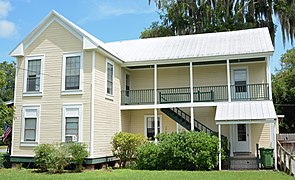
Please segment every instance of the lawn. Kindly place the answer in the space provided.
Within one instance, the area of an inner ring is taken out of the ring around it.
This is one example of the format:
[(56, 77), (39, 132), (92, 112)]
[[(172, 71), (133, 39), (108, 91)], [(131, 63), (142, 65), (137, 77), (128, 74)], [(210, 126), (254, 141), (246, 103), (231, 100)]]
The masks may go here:
[(228, 180), (232, 179), (235, 180), (239, 179), (256, 180), (265, 180), (270, 179), (279, 180), (290, 179), (294, 179), (294, 178), (285, 174), (280, 172), (268, 171), (213, 171), (209, 172), (199, 171), (143, 171), (137, 170), (123, 169), (108, 171), (104, 170), (86, 171), (82, 173), (70, 173), (58, 174), (36, 173), (32, 170), (28, 170), (24, 169), (20, 170), (12, 169), (0, 169), (0, 179), (20, 179), (24, 180), (28, 179), (40, 179), (44, 180), (48, 179), (52, 179), (56, 180), (61, 179), (69, 179), (73, 180), (78, 179), (126, 179), (138, 179), (142, 180), (165, 179), (170, 180), (177, 179), (221, 179)]

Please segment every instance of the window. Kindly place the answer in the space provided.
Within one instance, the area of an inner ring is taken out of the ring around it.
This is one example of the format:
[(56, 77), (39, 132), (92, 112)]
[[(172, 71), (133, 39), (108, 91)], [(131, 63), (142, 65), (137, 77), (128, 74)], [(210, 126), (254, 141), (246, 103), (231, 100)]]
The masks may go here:
[(126, 96), (129, 97), (130, 85), (130, 75), (128, 74), (126, 74)]
[(235, 91), (236, 93), (247, 92), (247, 86), (246, 88), (247, 80), (247, 70), (245, 69), (236, 69), (238, 70), (234, 70), (234, 79)]
[(31, 143), (34, 142), (38, 142), (38, 129), (39, 115), (39, 111), (40, 107), (38, 106), (25, 106), (27, 107), (23, 107), (23, 111), (22, 130), (22, 135), (21, 142)]
[(113, 85), (114, 77), (114, 64), (112, 62), (108, 61), (107, 60), (106, 67), (106, 93), (108, 95), (113, 95), (113, 89), (114, 83)]
[(26, 57), (25, 63), (26, 69), (24, 77), (25, 77), (24, 84), (24, 93), (35, 94), (40, 94), (42, 91), (42, 62), (44, 58), (44, 56), (34, 56), (30, 57)]
[(238, 134), (238, 141), (246, 141), (247, 132), (246, 129), (246, 124), (239, 124), (237, 125), (238, 127), (237, 126)]
[[(145, 134), (149, 139), (154, 140), (155, 138), (154, 139), (155, 134), (154, 117), (153, 115), (148, 115), (150, 116), (145, 116)], [(158, 133), (161, 133), (162, 121), (162, 117), (160, 116), (158, 116)]]
[(81, 141), (81, 127), (82, 109), (82, 105), (65, 105), (63, 108), (63, 136), (62, 141), (64, 142)]
[(62, 90), (65, 91), (78, 91), (82, 90), (82, 86), (81, 88), (82, 82), (82, 73), (83, 73), (82, 69), (83, 63), (82, 58), (82, 54), (80, 53), (76, 53), (78, 54), (70, 54), (64, 55), (63, 59), (63, 85)]

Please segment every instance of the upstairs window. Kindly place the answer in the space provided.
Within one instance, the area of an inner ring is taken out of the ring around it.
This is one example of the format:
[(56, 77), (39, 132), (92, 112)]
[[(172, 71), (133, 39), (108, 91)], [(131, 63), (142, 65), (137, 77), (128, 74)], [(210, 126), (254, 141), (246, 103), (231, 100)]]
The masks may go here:
[(247, 70), (245, 69), (236, 69), (238, 70), (234, 70), (234, 78), (235, 92), (238, 93), (247, 92)]
[(82, 54), (66, 54), (68, 55), (64, 55), (63, 70), (63, 91), (78, 91), (82, 90), (82, 86), (81, 88), (82, 82), (82, 64), (83, 66), (82, 59)]
[(106, 67), (106, 94), (109, 95), (113, 96), (114, 82), (114, 64), (112, 62), (108, 61), (107, 60)]
[(44, 58), (43, 56), (38, 56), (34, 57), (27, 57), (25, 63), (26, 69), (25, 73), (24, 93), (28, 93), (33, 94), (37, 93), (37, 94), (42, 92), (42, 62)]

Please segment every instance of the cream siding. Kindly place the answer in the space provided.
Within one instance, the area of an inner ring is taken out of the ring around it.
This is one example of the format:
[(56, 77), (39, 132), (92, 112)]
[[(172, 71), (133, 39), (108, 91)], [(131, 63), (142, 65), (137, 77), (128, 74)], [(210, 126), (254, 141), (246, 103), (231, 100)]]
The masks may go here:
[(270, 124), (268, 123), (264, 124), (251, 124), (251, 132), (252, 142), (251, 140), (252, 152), (253, 154), (256, 153), (256, 145), (258, 142), (260, 148), (261, 147), (270, 147)]
[(226, 85), (227, 83), (226, 65), (218, 65), (216, 66), (197, 66), (193, 68), (193, 74), (194, 82), (194, 86), (209, 86), (222, 85)]
[(83, 115), (82, 119), (83, 129), (82, 133), (83, 135), (82, 139), (84, 143), (89, 144), (90, 138), (90, 115), (91, 69), (91, 56), (89, 52), (84, 52), (84, 64), (83, 87), (83, 95), (61, 95), (62, 75), (62, 67), (63, 53), (68, 52), (82, 52), (82, 42), (70, 33), (59, 24), (54, 21), (25, 51), (25, 56), (41, 54), (45, 55), (44, 63), (43, 86), (43, 93), (42, 97), (23, 97), (24, 71), (25, 67), (24, 58), (18, 58), (18, 64), (19, 68), (18, 70), (16, 86), (17, 87), (16, 94), (16, 117), (14, 131), (14, 142), (13, 155), (32, 155), (34, 147), (26, 147), (20, 146), (22, 111), (22, 105), (41, 105), (40, 116), (40, 143), (48, 143), (61, 142), (62, 132), (62, 110), (63, 104), (76, 104), (78, 103), (83, 104)]
[[(130, 133), (139, 134), (143, 134), (145, 133), (144, 124), (145, 121), (144, 118), (145, 115), (154, 115), (154, 113), (153, 109), (150, 109), (146, 110), (131, 110), (130, 113)], [(169, 133), (176, 132), (176, 123), (175, 121), (171, 119), (159, 110), (158, 111), (158, 115), (161, 115), (162, 117), (162, 132), (165, 133)]]
[(123, 132), (130, 132), (131, 122), (130, 116), (131, 112), (127, 110), (125, 111), (121, 111), (121, 128)]
[(96, 62), (95, 67), (96, 71), (95, 76), (95, 96), (94, 101), (95, 101), (94, 105), (95, 109), (94, 116), (94, 157), (103, 157), (112, 155), (111, 149), (111, 145), (110, 143), (112, 138), (116, 132), (120, 131), (121, 127), (120, 121), (121, 117), (119, 105), (120, 103), (120, 98), (121, 86), (120, 82), (122, 77), (121, 76), (121, 68), (118, 64), (114, 63), (114, 93), (113, 97), (106, 96), (106, 58), (101, 55), (96, 53)]

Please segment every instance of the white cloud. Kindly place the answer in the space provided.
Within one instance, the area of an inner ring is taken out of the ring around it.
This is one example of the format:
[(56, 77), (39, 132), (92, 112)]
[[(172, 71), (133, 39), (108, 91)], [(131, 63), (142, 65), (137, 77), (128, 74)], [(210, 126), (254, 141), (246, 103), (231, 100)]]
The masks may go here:
[(6, 20), (0, 20), (0, 38), (9, 38), (13, 36), (17, 33), (17, 31), (16, 27), (14, 23)]
[(11, 6), (9, 1), (7, 0), (0, 0), (0, 18), (4, 18), (9, 14), (7, 13), (11, 10)]

